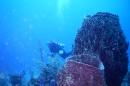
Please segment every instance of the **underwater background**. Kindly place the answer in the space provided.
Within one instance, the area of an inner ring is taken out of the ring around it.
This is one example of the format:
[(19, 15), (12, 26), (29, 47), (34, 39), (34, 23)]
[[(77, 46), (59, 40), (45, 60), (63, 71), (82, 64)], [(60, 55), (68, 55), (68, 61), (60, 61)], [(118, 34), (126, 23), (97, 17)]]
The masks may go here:
[[(67, 51), (71, 51), (74, 40), (78, 30), (80, 27), (85, 16), (88, 15), (92, 15), (98, 12), (110, 12), (119, 15), (120, 23), (125, 35), (128, 42), (130, 41), (130, 1), (128, 0), (0, 0), (0, 72), (2, 72), (10, 74), (14, 74), (21, 73), (24, 71), (28, 71), (33, 70), (37, 71), (37, 66), (41, 58), (40, 57), (39, 49), (41, 46), (43, 50), (46, 56), (49, 52), (47, 45), (47, 42), (52, 40), (65, 44), (65, 50)], [(130, 49), (129, 47), (128, 52), (129, 58), (130, 56)], [(47, 60), (46, 58), (45, 62), (49, 62), (48, 58)], [(129, 71), (130, 69), (130, 63), (129, 65)]]

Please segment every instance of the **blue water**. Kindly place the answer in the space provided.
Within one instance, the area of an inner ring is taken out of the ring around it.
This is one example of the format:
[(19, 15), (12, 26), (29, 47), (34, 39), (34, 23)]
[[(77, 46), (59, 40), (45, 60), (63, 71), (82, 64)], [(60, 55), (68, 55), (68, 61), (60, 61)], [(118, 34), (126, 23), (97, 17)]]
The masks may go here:
[[(83, 19), (85, 15), (91, 15), (96, 13), (97, 12), (110, 12), (119, 15), (121, 25), (127, 39), (127, 41), (130, 41), (130, 11), (130, 1), (128, 0), (0, 0), (0, 72), (13, 73), (19, 73), (26, 70), (32, 70), (36, 62), (40, 60), (39, 46), (42, 46), (45, 54), (49, 53), (47, 46), (47, 42), (51, 40), (54, 40), (65, 44), (65, 50), (70, 51), (74, 42), (74, 41), (77, 31), (80, 27), (82, 23)], [(130, 56), (130, 47), (128, 52)]]

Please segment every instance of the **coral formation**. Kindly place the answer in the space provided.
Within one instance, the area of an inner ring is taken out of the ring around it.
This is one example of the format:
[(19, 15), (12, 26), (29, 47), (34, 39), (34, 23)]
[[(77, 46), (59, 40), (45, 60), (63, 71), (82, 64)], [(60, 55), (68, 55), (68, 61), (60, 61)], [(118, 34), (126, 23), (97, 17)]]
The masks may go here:
[[(121, 86), (122, 81), (127, 72), (128, 68), (128, 57), (127, 55), (128, 43), (127, 43), (124, 35), (120, 25), (118, 16), (110, 13), (99, 12), (92, 16), (85, 19), (80, 29), (79, 30), (75, 39), (75, 44), (73, 52), (73, 55), (77, 55), (86, 53), (87, 52), (92, 52), (99, 55), (100, 58), (103, 63), (104, 67), (105, 67), (104, 72), (106, 84), (109, 86)], [(82, 59), (81, 57), (80, 59)]]
[(56, 55), (53, 57), (49, 56), (45, 58), (47, 58), (46, 64), (45, 61), (40, 68), (41, 71), (39, 79), (40, 78), (42, 78), (42, 80), (45, 86), (57, 86), (56, 81), (57, 83), (57, 74), (58, 72), (62, 67), (64, 63), (64, 59), (59, 58), (59, 57), (60, 56)]
[(22, 76), (20, 75), (11, 75), (10, 78), (10, 82), (12, 86), (22, 86)]
[(130, 86), (130, 72), (128, 70), (128, 72), (123, 80), (122, 84), (120, 85), (123, 86)]
[(44, 81), (45, 86), (47, 86), (51, 84), (52, 80), (56, 80), (56, 77), (58, 69), (55, 65), (47, 64), (42, 70), (41, 74), (41, 78), (42, 76)]
[(8, 86), (8, 76), (3, 73), (0, 72), (0, 86)]
[(128, 80), (128, 86), (130, 85), (130, 71), (129, 71), (127, 76)]
[[(3, 73), (0, 73), (0, 86), (52, 86), (102, 86), (121, 86), (121, 82), (123, 86), (126, 86), (126, 84), (130, 85), (130, 71), (127, 76), (126, 74), (128, 70), (128, 58), (127, 54), (128, 44), (126, 40), (120, 25), (118, 16), (110, 13), (105, 13), (99, 12), (92, 16), (88, 16), (85, 18), (83, 23), (76, 36), (75, 40), (75, 44), (73, 50), (72, 56), (68, 57), (66, 63), (63, 67), (64, 61), (64, 59), (59, 59), (59, 57), (55, 55), (53, 57), (49, 56), (45, 58), (47, 58), (47, 61), (44, 57), (43, 49), (42, 48), (40, 44), (40, 56), (41, 56), (40, 61), (42, 62), (37, 65), (40, 66), (40, 70), (41, 72), (38, 78), (34, 78), (32, 74), (30, 81), (26, 83), (23, 82), (23, 78), (24, 76), (23, 74), (19, 75), (16, 74), (8, 76)], [(64, 55), (63, 52), (58, 52), (63, 48), (58, 46), (55, 52)], [(100, 69), (100, 63), (103, 63), (104, 67), (103, 73)], [(68, 55), (66, 54), (68, 56), (72, 53), (68, 53)], [(54, 48), (55, 46), (49, 45)], [(63, 68), (62, 70), (61, 71), (62, 66)], [(62, 57), (64, 56), (59, 55)], [(54, 50), (56, 49), (51, 49)]]
[[(99, 66), (100, 60), (99, 61), (98, 57), (90, 55), (91, 54), (85, 54), (87, 55), (83, 55), (73, 56), (68, 59), (66, 64), (62, 71), (59, 72), (58, 77), (58, 81), (57, 79), (58, 83), (57, 82), (58, 86), (105, 86), (103, 74), (102, 73), (98, 66)], [(84, 60), (80, 60), (78, 59), (82, 57), (86, 57), (88, 59), (84, 61), (87, 63), (83, 63), (82, 61)], [(75, 60), (72, 59), (75, 58)]]
[(28, 86), (40, 86), (40, 81), (37, 79), (33, 78), (32, 77), (28, 83)]

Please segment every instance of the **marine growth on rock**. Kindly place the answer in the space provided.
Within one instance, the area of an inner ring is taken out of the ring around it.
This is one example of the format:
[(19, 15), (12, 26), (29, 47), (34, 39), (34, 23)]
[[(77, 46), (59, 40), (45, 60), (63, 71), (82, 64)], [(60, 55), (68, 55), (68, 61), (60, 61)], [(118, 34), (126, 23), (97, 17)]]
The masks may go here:
[[(83, 55), (76, 55), (69, 57), (69, 58), (66, 63), (62, 71), (59, 72), (58, 76), (57, 85), (60, 86), (105, 86), (104, 79), (102, 71), (98, 68), (100, 61), (98, 58), (99, 57), (91, 54), (85, 54)], [(85, 58), (81, 60), (78, 58), (83, 58), (81, 57)]]
[[(101, 12), (99, 12), (94, 15), (85, 19), (84, 20), (84, 21), (76, 36), (75, 41), (75, 43), (73, 51), (73, 55), (77, 55), (84, 54), (88, 52), (91, 52), (96, 54), (100, 56), (99, 57), (103, 64), (105, 69), (104, 70), (105, 81), (107, 85), (108, 86), (121, 86), (122, 81), (128, 70), (128, 54), (127, 56), (128, 43), (127, 43), (119, 22), (119, 17), (116, 15), (109, 13)], [(82, 58), (83, 57), (79, 58), (82, 62)]]

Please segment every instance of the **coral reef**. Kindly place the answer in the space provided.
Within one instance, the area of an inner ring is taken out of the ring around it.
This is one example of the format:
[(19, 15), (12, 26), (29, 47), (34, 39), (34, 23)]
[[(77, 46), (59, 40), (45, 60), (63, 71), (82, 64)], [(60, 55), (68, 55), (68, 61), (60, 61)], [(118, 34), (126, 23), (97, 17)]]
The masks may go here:
[(128, 82), (128, 86), (130, 85), (130, 71), (129, 71), (127, 76)]
[(123, 80), (122, 84), (120, 85), (123, 86), (130, 86), (130, 72), (128, 70), (128, 72)]
[(28, 86), (40, 86), (40, 82), (39, 79), (31, 78), (29, 82), (28, 81)]
[(10, 78), (10, 82), (12, 86), (22, 86), (22, 76), (20, 75), (11, 75)]
[(64, 59), (58, 57), (60, 56), (56, 55), (53, 57), (49, 56), (45, 58), (47, 58), (47, 60), (45, 63), (44, 61), (41, 67), (40, 66), (41, 73), (39, 78), (42, 78), (42, 80), (45, 86), (57, 86), (56, 81), (57, 83), (57, 74), (58, 72), (62, 67), (64, 63)]
[(45, 84), (45, 86), (51, 85), (50, 84), (52, 80), (56, 80), (56, 77), (58, 69), (55, 65), (47, 64), (43, 69), (41, 74), (41, 78), (42, 76)]
[[(86, 53), (87, 52), (92, 52), (99, 55), (100, 58), (103, 63), (104, 67), (105, 67), (104, 72), (105, 79), (107, 86), (121, 86), (122, 81), (128, 70), (128, 57), (127, 55), (128, 43), (127, 43), (124, 35), (120, 25), (118, 16), (110, 13), (100, 12), (99, 12), (95, 14), (95, 15), (87, 17), (84, 21), (80, 29), (79, 30), (75, 39), (75, 43), (73, 53), (73, 55), (77, 55)], [(82, 59), (81, 57), (80, 59)]]
[[(90, 55), (91, 54), (86, 54), (88, 55), (83, 55), (73, 56), (69, 58), (65, 66), (62, 71), (59, 72), (58, 77), (58, 81), (57, 79), (58, 83), (57, 82), (58, 86), (105, 86), (104, 79), (103, 75), (100, 69), (99, 68), (100, 59), (99, 61), (98, 57)], [(82, 61), (84, 60), (80, 60), (78, 59), (82, 57), (86, 57), (88, 59), (84, 61), (87, 63), (83, 63)], [(71, 59), (74, 58), (75, 58), (75, 60)]]
[(8, 76), (5, 74), (0, 72), (0, 86), (8, 86), (9, 82), (8, 84)]

